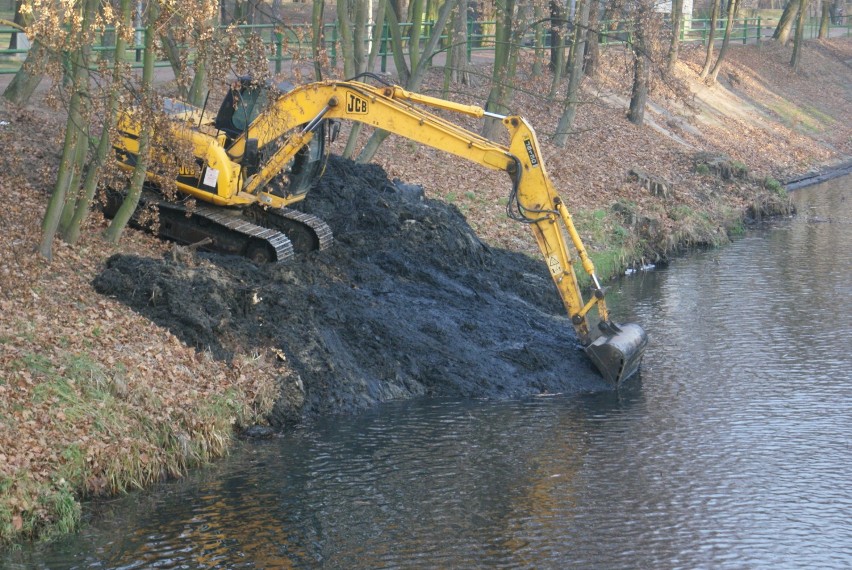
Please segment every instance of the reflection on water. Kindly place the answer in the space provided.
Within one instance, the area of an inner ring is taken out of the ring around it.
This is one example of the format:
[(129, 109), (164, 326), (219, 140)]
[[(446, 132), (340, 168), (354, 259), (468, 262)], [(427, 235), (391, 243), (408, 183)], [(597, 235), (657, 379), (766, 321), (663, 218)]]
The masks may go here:
[(652, 336), (642, 375), (619, 392), (505, 402), (448, 402), (429, 400), (386, 406), (355, 417), (334, 419), (245, 448), (224, 461), (185, 480), (99, 506), (85, 531), (51, 546), (25, 550), (0, 561), (11, 568), (288, 568), (470, 567), (543, 568), (849, 568), (852, 564), (852, 479), (849, 470), (852, 435), (852, 324), (852, 211), (848, 178), (796, 193), (800, 216), (747, 236), (726, 249), (698, 254), (626, 281), (613, 303), (616, 316), (642, 323)]

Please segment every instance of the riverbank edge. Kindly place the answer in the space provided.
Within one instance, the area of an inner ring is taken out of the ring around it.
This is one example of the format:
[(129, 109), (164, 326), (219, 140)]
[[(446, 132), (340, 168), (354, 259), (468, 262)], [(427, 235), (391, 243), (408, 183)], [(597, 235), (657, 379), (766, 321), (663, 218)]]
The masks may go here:
[[(176, 423), (174, 415), (142, 437), (159, 446), (163, 453), (144, 462), (140, 459), (149, 449), (145, 446), (129, 446), (124, 458), (129, 465), (137, 464), (136, 470), (127, 470), (116, 475), (123, 478), (111, 492), (143, 488), (164, 478), (180, 476), (188, 470), (227, 454), (237, 436), (234, 427), (245, 428), (260, 422), (271, 410), (272, 402), (259, 402), (257, 386), (243, 391), (234, 388), (229, 395), (230, 403), (221, 403), (221, 392), (212, 391), (198, 401), (215, 403), (216, 415), (198, 414), (207, 424), (204, 430), (193, 430), (192, 425), (198, 419), (189, 414)], [(48, 538), (75, 530), (80, 523), (81, 499), (99, 494), (96, 480), (92, 482), (92, 473), (83, 470), (90, 468), (90, 459), (84, 456), (81, 463), (64, 457), (44, 485), (21, 485), (16, 481), (0, 480), (0, 543), (7, 547), (19, 540), (41, 537)], [(778, 191), (766, 192), (766, 178), (746, 182), (754, 189), (755, 197), (776, 195), (778, 200), (770, 200), (766, 208), (745, 207), (730, 216), (724, 232), (710, 232), (719, 239), (708, 239), (704, 231), (665, 237), (670, 247), (663, 255), (672, 256), (699, 247), (722, 245), (741, 231), (743, 221), (757, 216), (784, 214), (784, 195)], [(618, 260), (605, 274), (611, 276), (621, 275), (625, 267), (644, 265), (661, 251), (643, 249), (641, 238), (632, 243), (600, 244), (593, 256), (599, 259), (612, 257)], [(99, 370), (87, 370), (88, 375), (103, 375), (106, 390), (94, 390), (87, 396), (93, 398), (107, 397), (130, 400), (135, 387), (119, 387), (113, 374), (92, 358)], [(245, 363), (204, 363), (211, 368), (202, 374), (225, 376), (218, 386), (236, 386)], [(287, 369), (273, 357), (248, 359), (256, 366), (253, 373), (272, 372), (265, 385), (277, 386)], [(139, 233), (125, 250), (157, 255), (164, 253), (166, 247)], [(818, 177), (841, 170), (827, 165), (816, 174), (809, 172), (787, 180), (787, 190), (819, 182)], [(37, 243), (39, 220), (47, 199), (42, 192), (34, 192), (28, 197), (38, 201), (37, 213), (29, 221), (28, 243)], [(90, 252), (100, 257), (92, 266), (84, 268), (89, 278), (97, 265), (116, 250), (89, 245)], [(51, 268), (53, 273), (77, 270), (59, 266), (64, 263), (72, 265), (80, 259), (66, 258), (65, 251)], [(580, 219), (582, 233), (593, 233), (592, 223)], [(117, 303), (108, 305), (112, 313), (130, 311)], [(40, 274), (42, 290), (48, 292), (49, 282)], [(67, 367), (55, 366), (54, 373), (67, 373)], [(164, 344), (169, 343), (167, 332), (159, 331)], [(186, 363), (199, 365), (198, 361), (186, 356)], [(29, 495), (31, 499), (21, 502), (21, 495)], [(28, 286), (21, 290), (28, 294), (32, 288)], [(163, 441), (174, 443), (171, 447), (162, 445)], [(13, 488), (24, 492), (8, 493)]]

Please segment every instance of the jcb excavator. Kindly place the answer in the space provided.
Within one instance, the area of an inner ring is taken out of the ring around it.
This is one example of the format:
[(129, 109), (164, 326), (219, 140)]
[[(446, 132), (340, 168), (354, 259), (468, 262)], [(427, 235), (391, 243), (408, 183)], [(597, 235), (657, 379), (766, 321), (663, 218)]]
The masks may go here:
[[(533, 129), (521, 116), (499, 116), (471, 106), (414, 93), (390, 84), (375, 86), (355, 80), (318, 82), (277, 90), (246, 78), (233, 85), (215, 117), (205, 117), (203, 109), (168, 100), (166, 109), (174, 121), (174, 136), (192, 142), (196, 168), (183, 168), (176, 182), (178, 190), (197, 199), (193, 207), (161, 198), (147, 190), (144, 201), (155, 201), (159, 209), (159, 234), (188, 244), (205, 240), (216, 250), (243, 255), (260, 262), (289, 260), (296, 251), (328, 248), (332, 242), (332, 231), (321, 219), (287, 207), (303, 199), (320, 172), (327, 136), (339, 126), (338, 119), (364, 123), (508, 174), (512, 185), (507, 212), (510, 217), (529, 226), (586, 353), (607, 380), (618, 384), (638, 371), (648, 338), (638, 324), (617, 324), (609, 318), (602, 286), (565, 204), (556, 193), (542, 161), (542, 155)], [(509, 134), (509, 146), (498, 144), (437, 116), (429, 109), (449, 111), (480, 118), (487, 116), (501, 119)], [(137, 160), (139, 125), (130, 112), (118, 123), (122, 138), (114, 145), (120, 161), (129, 170)], [(593, 284), (589, 301), (584, 301), (572, 264), (565, 233)], [(589, 312), (597, 306), (598, 328), (590, 325)]]

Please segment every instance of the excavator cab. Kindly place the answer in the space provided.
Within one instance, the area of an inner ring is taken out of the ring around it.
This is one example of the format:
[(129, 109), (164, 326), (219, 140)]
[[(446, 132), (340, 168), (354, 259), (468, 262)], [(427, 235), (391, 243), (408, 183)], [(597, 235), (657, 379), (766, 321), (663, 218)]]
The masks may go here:
[[(272, 141), (257, 152), (252, 152), (256, 147), (250, 134), (251, 125), (274, 101), (292, 90), (295, 86), (287, 81), (277, 84), (261, 83), (250, 77), (242, 76), (232, 85), (222, 102), (213, 125), (226, 135), (226, 149), (230, 148), (235, 140), (241, 137), (246, 136), (245, 153), (236, 156), (229, 151), (229, 156), (234, 162), (242, 164), (246, 171), (247, 177), (257, 172), (271, 155), (277, 152), (286, 136), (280, 137), (281, 141)], [(283, 198), (290, 198), (302, 196), (308, 192), (318, 177), (325, 154), (326, 142), (326, 124), (321, 124), (311, 142), (300, 150), (278, 176), (268, 183), (268, 192)]]

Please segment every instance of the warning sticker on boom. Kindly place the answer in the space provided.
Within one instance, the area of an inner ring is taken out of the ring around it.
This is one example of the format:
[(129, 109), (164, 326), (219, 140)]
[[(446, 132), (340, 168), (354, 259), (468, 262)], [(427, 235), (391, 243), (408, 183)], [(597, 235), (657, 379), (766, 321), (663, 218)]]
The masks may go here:
[(559, 259), (557, 255), (554, 254), (547, 257), (547, 264), (550, 270), (552, 275), (560, 275), (563, 271), (562, 266)]
[(536, 155), (531, 141), (528, 137), (524, 139), (524, 144), (526, 148), (530, 161), (532, 167), (539, 167), (539, 161)]

